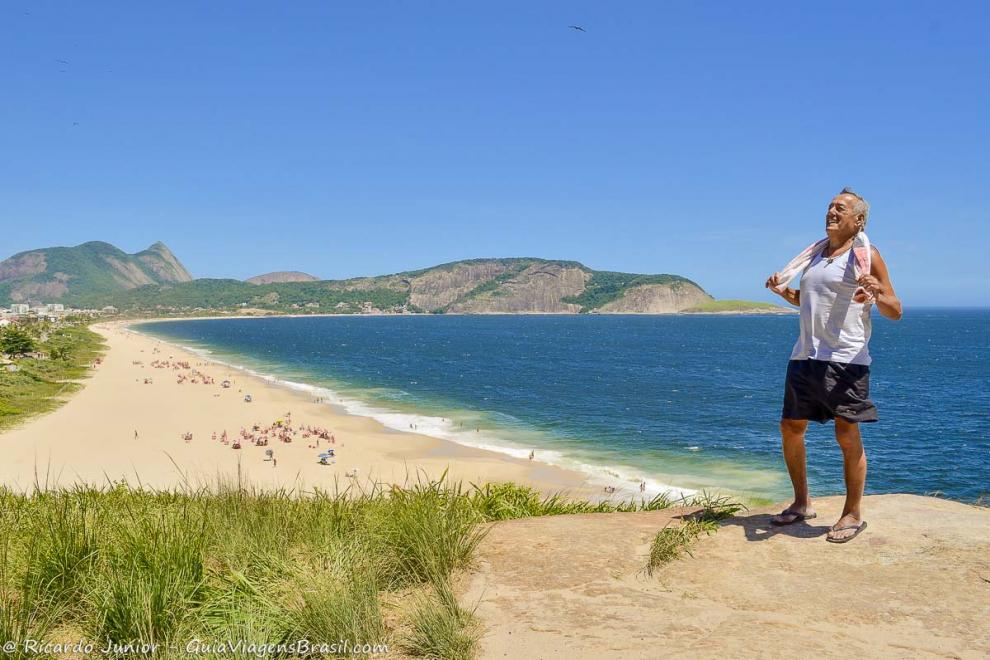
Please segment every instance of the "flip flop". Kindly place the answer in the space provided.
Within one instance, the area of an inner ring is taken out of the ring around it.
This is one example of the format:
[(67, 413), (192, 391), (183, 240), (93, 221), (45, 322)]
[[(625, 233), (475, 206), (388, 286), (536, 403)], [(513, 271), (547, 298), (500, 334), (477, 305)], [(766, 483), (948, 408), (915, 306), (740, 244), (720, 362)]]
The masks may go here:
[(838, 528), (833, 527), (829, 530), (835, 532), (853, 529), (857, 530), (852, 535), (842, 538), (838, 538), (838, 539), (826, 536), (826, 541), (833, 543), (845, 543), (850, 541), (861, 533), (867, 526), (866, 521), (861, 521), (860, 525), (850, 525)]
[(817, 514), (813, 512), (809, 514), (802, 514), (786, 509), (776, 516), (794, 516), (793, 520), (785, 521), (778, 521), (771, 519), (771, 524), (775, 526), (784, 526), (807, 520), (813, 519), (817, 517)]

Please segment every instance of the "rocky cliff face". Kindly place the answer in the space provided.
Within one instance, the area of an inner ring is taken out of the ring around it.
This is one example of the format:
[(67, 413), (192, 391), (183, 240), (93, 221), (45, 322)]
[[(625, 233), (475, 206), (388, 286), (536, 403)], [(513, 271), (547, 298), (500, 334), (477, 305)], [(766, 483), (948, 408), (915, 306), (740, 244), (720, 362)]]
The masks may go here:
[(592, 275), (580, 267), (568, 267), (553, 263), (534, 263), (503, 282), (496, 288), (451, 304), (447, 311), (458, 313), (578, 313), (580, 305), (562, 302), (562, 298), (577, 295), (583, 290), (586, 282)]
[(249, 278), (245, 281), (251, 284), (260, 285), (274, 283), (297, 282), (306, 282), (319, 281), (319, 278), (309, 274), (297, 271), (277, 271)]
[(602, 306), (597, 311), (601, 313), (630, 314), (638, 313), (643, 314), (661, 314), (678, 312), (714, 299), (695, 284), (689, 283), (672, 285), (652, 284), (637, 286), (629, 289), (618, 299)]
[(448, 267), (444, 266), (431, 269), (419, 275), (408, 279), (408, 284), (411, 303), (422, 310), (429, 311), (445, 309), (484, 283), (505, 273), (510, 266), (500, 260), (486, 260), (480, 263), (470, 262), (461, 262)]
[(158, 241), (146, 250), (135, 255), (144, 267), (153, 273), (157, 282), (187, 282), (193, 280), (192, 276), (164, 243)]

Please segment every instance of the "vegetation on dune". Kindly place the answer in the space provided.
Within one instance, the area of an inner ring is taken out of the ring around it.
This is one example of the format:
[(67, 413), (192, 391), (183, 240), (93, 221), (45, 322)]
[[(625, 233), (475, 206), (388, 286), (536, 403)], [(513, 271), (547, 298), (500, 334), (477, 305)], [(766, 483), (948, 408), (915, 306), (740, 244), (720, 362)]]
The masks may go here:
[(705, 302), (685, 310), (684, 311), (688, 313), (705, 313), (763, 311), (779, 311), (783, 312), (790, 311), (790, 309), (775, 304), (763, 302), (731, 299), (724, 300), (714, 300)]
[(490, 484), (472, 485), (473, 489), (469, 496), (473, 506), (486, 521), (496, 521), (530, 517), (592, 513), (607, 513), (641, 511), (665, 509), (680, 503), (661, 493), (650, 500), (623, 500), (617, 501), (603, 500), (596, 502), (568, 499), (559, 494), (543, 495), (531, 488), (510, 483)]
[(30, 333), (23, 329), (16, 326), (10, 326), (0, 330), (0, 353), (6, 354), (16, 358), (25, 355), (34, 351), (36, 347), (34, 339)]
[(660, 568), (685, 554), (692, 556), (691, 548), (696, 539), (703, 534), (710, 535), (717, 532), (720, 522), (733, 516), (739, 511), (747, 508), (740, 503), (723, 496), (716, 496), (703, 492), (691, 501), (690, 506), (702, 507), (699, 511), (683, 520), (679, 525), (670, 524), (658, 532), (651, 543), (650, 552), (646, 567), (647, 574), (651, 576)]
[[(465, 488), (442, 479), (400, 487), (306, 494), (258, 491), (234, 486), (188, 492), (152, 492), (119, 484), (109, 489), (81, 488), (20, 494), (0, 488), (0, 637), (11, 640), (59, 640), (81, 635), (95, 644), (155, 643), (174, 648), (192, 639), (214, 642), (243, 639), (259, 644), (283, 644), (303, 638), (319, 645), (344, 640), (353, 645), (387, 645), (410, 654), (444, 658), (471, 658), (480, 630), (473, 613), (458, 603), (451, 585), (451, 573), (467, 565), (485, 533), (484, 521), (582, 511), (632, 510), (670, 506), (668, 499), (601, 505), (569, 502), (559, 497), (540, 497), (533, 489), (507, 484)], [(159, 652), (160, 657), (182, 654)]]
[(598, 309), (611, 302), (620, 298), (627, 290), (637, 286), (657, 284), (677, 286), (686, 285), (697, 286), (693, 281), (676, 275), (663, 274), (657, 275), (645, 275), (604, 271), (594, 271), (581, 294), (562, 298), (562, 302), (581, 305), (580, 313), (586, 313)]
[(465, 660), (472, 657), (477, 641), (480, 636), (480, 625), (473, 613), (461, 607), (449, 585), (445, 584), (436, 588), (433, 593), (419, 597), (410, 616), (411, 631), (405, 637), (404, 644), (413, 655), (454, 660)]
[[(30, 350), (2, 351), (15, 357), (11, 364), (0, 367), (0, 430), (16, 425), (31, 416), (52, 410), (64, 402), (65, 397), (80, 387), (76, 381), (85, 376), (92, 363), (104, 351), (104, 340), (81, 322), (60, 327), (44, 322), (38, 322), (16, 330), (18, 338), (13, 341), (22, 349), (28, 347), (23, 343), (24, 335), (30, 343)], [(16, 333), (8, 328), (2, 332), (6, 342)], [(22, 353), (32, 353), (24, 358)]]

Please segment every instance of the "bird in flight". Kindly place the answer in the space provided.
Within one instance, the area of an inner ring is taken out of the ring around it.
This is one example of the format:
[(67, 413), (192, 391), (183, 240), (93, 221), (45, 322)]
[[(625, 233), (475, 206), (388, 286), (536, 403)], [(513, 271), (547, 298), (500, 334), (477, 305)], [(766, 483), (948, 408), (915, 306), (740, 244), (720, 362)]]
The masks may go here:
[(575, 30), (583, 32), (587, 32), (586, 31), (583, 27), (576, 25), (569, 25), (568, 27)]

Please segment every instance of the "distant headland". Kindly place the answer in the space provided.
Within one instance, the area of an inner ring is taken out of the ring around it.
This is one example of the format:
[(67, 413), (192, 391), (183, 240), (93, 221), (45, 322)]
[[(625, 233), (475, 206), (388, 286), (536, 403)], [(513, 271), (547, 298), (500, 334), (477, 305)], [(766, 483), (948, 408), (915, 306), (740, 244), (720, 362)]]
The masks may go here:
[(697, 283), (675, 274), (638, 274), (594, 270), (578, 262), (535, 258), (500, 258), (463, 260), (414, 271), (342, 280), (325, 280), (294, 270), (259, 275), (246, 280), (193, 278), (169, 248), (160, 242), (131, 255), (108, 243), (93, 241), (73, 247), (53, 247), (22, 252), (0, 262), (0, 305), (53, 303), (97, 310), (111, 305), (122, 313), (174, 315), (210, 313), (269, 314), (442, 313), (463, 314), (559, 314), (792, 313), (790, 309), (767, 303), (736, 300), (716, 300)]

